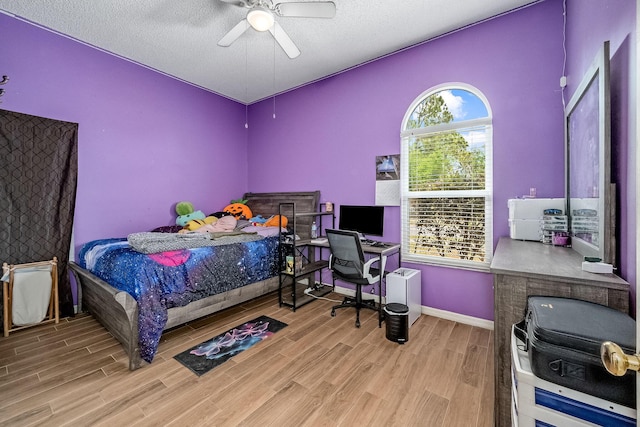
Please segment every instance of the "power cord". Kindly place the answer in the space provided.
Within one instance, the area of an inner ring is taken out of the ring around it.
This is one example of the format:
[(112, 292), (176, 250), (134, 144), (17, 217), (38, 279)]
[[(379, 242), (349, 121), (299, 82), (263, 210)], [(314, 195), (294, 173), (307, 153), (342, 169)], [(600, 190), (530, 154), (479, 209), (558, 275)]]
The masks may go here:
[(310, 287), (304, 290), (304, 293), (316, 299), (319, 299), (334, 302), (340, 303), (343, 301), (328, 298), (319, 296), (317, 296), (311, 293), (312, 292), (317, 289), (315, 289)]

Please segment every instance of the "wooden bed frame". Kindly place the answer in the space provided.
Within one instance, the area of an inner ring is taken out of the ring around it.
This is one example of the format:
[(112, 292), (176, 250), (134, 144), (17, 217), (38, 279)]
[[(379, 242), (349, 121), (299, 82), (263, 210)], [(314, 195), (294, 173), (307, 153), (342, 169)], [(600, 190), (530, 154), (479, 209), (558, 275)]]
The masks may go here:
[[(126, 292), (118, 290), (74, 262), (70, 262), (69, 266), (77, 285), (79, 311), (86, 310), (94, 316), (123, 346), (129, 358), (129, 369), (133, 371), (142, 365), (138, 344), (138, 306), (134, 298)], [(182, 307), (168, 309), (168, 320), (164, 330), (166, 330), (266, 294), (278, 289), (279, 278), (277, 276), (199, 300)], [(280, 202), (295, 202), (297, 212), (314, 212), (318, 210), (320, 192), (246, 193), (244, 198), (254, 214), (259, 214), (265, 217), (278, 214)], [(310, 233), (310, 225), (297, 223), (297, 231), (304, 233), (301, 238), (307, 238)]]

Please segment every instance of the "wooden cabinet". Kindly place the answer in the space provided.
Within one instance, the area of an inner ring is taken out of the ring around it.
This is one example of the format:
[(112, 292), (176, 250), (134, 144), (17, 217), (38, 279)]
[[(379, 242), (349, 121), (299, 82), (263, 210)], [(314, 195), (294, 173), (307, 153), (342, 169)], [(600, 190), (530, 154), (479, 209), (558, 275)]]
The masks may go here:
[(569, 248), (551, 246), (536, 242), (528, 242), (501, 238), (495, 252), (491, 266), (491, 271), (494, 276), (494, 344), (495, 405), (494, 414), (495, 426), (511, 426), (511, 374), (510, 337), (511, 325), (523, 319), (528, 295), (542, 295), (568, 297), (597, 303), (611, 307), (629, 314), (629, 283), (612, 274), (595, 274), (582, 271), (581, 266), (583, 259), (581, 255)]
[[(322, 273), (328, 268), (328, 258), (323, 259), (321, 246), (313, 243), (311, 233), (311, 224), (315, 222), (317, 229), (317, 237), (321, 237), (325, 228), (335, 228), (335, 212), (298, 212), (295, 203), (279, 203), (279, 214), (288, 218), (288, 227), (289, 233), (280, 233), (280, 262), (281, 270), (279, 276), (279, 304), (290, 307), (294, 311), (301, 306), (313, 301), (317, 297), (325, 295), (333, 290), (333, 286), (323, 286)], [(304, 293), (306, 289), (310, 289), (311, 296)], [(294, 264), (288, 266), (288, 262)], [(286, 260), (289, 256), (291, 261)]]

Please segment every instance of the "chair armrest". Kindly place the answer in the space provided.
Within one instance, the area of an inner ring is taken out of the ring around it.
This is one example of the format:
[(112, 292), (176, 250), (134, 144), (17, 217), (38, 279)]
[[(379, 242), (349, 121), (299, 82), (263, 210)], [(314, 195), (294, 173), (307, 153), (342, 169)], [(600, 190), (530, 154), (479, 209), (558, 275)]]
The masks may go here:
[[(370, 273), (371, 266), (376, 262), (380, 262), (380, 258), (376, 257), (374, 257), (367, 261), (363, 266), (363, 277), (367, 279), (367, 280), (370, 284), (375, 283), (380, 280), (380, 275), (385, 270), (381, 269), (381, 273), (376, 276), (372, 276)], [(383, 264), (384, 266), (384, 261)]]

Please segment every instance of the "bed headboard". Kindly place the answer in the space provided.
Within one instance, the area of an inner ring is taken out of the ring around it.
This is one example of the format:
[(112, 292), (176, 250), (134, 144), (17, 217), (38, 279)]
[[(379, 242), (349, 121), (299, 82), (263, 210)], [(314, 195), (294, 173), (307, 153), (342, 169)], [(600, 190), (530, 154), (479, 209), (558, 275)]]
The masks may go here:
[[(285, 192), (263, 193), (245, 193), (243, 198), (247, 200), (247, 204), (254, 215), (261, 215), (266, 218), (279, 213), (279, 204), (285, 202), (295, 202), (296, 212), (317, 212), (319, 208), (320, 191), (313, 191), (311, 192)], [(312, 219), (311, 217), (302, 217), (297, 220), (296, 225), (296, 232), (303, 238), (309, 238)], [(283, 215), (287, 217), (290, 221), (293, 214), (292, 209), (283, 210)]]

